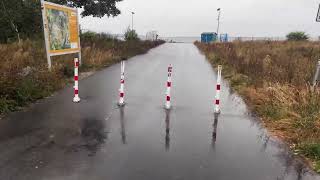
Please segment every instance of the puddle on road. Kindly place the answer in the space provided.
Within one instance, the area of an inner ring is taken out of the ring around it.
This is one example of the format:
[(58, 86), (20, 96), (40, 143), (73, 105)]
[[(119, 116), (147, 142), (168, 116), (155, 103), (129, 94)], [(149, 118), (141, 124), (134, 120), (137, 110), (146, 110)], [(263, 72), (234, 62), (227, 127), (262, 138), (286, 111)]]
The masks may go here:
[(304, 160), (299, 157), (294, 155), (290, 149), (284, 142), (269, 135), (267, 130), (263, 126), (257, 115), (249, 111), (246, 106), (244, 102), (236, 93), (229, 95), (230, 100), (235, 103), (233, 104), (236, 108), (241, 109), (240, 117), (238, 113), (225, 114), (225, 113), (220, 116), (215, 116), (212, 121), (212, 147), (214, 151), (220, 143), (218, 133), (219, 133), (219, 128), (223, 128), (221, 130), (226, 127), (219, 127), (219, 123), (224, 123), (220, 122), (221, 118), (224, 120), (228, 118), (235, 119), (240, 118), (244, 118), (249, 117), (248, 119), (250, 122), (250, 127), (256, 129), (258, 133), (260, 133), (257, 137), (257, 141), (260, 141), (261, 147), (261, 152), (265, 152), (270, 155), (277, 159), (280, 164), (281, 169), (280, 174), (276, 176), (276, 180), (304, 180), (315, 179), (316, 174), (305, 164)]
[(105, 124), (104, 120), (102, 120), (91, 118), (87, 118), (80, 121), (79, 129), (54, 129), (47, 141), (46, 145), (38, 148), (57, 148), (66, 152), (67, 153), (71, 153), (78, 152), (84, 150), (89, 152), (88, 156), (94, 156), (101, 146), (101, 145), (105, 143), (108, 138), (108, 133), (105, 129)]
[[(191, 105), (187, 103), (181, 104), (186, 98), (197, 101), (188, 95), (199, 91), (194, 91), (191, 86), (189, 92), (187, 88), (176, 89), (177, 95), (177, 105), (170, 111), (166, 111), (165, 118), (163, 112), (163, 106), (158, 106), (156, 111), (148, 105), (142, 106), (144, 111), (135, 112), (136, 109), (117, 108), (112, 110), (115, 116), (111, 118), (111, 115), (106, 119), (98, 114), (86, 117), (87, 113), (105, 112), (106, 108), (94, 103), (90, 104), (92, 111), (85, 110), (82, 115), (86, 118), (73, 115), (60, 119), (62, 126), (53, 130), (51, 139), (47, 134), (52, 134), (45, 131), (45, 142), (49, 138), (51, 142), (46, 146), (42, 145), (30, 148), (33, 153), (24, 153), (20, 161), (15, 160), (9, 167), (21, 167), (26, 158), (34, 163), (32, 168), (43, 162), (48, 163), (47, 169), (34, 171), (35, 177), (41, 178), (41, 174), (50, 176), (56, 172), (65, 177), (80, 177), (84, 179), (96, 178), (105, 179), (150, 179), (154, 178), (163, 179), (227, 179), (248, 180), (252, 179), (293, 180), (306, 180), (305, 175), (307, 171), (303, 163), (296, 159), (285, 145), (273, 138), (267, 135), (256, 118), (248, 118), (249, 113), (241, 98), (233, 94), (225, 94), (227, 98), (222, 100), (231, 106), (225, 106), (221, 115), (217, 118), (210, 116), (204, 111), (205, 105), (196, 103)], [(117, 135), (108, 136), (108, 129), (119, 129), (120, 124), (120, 130)], [(107, 147), (103, 146), (108, 140), (112, 141), (106, 152), (99, 154)], [(97, 98), (88, 96), (83, 98), (95, 102)], [(130, 102), (133, 107), (141, 105), (134, 102)], [(204, 95), (212, 92), (202, 89)], [(130, 134), (130, 139), (132, 143), (128, 142), (128, 129)], [(26, 169), (24, 175), (33, 171)], [(187, 73), (183, 78), (190, 79)], [(87, 157), (87, 152), (94, 157)], [(205, 70), (198, 73), (207, 74)], [(71, 127), (71, 129), (62, 129), (66, 127)], [(16, 174), (17, 170), (9, 174)], [(64, 179), (60, 175), (57, 179)], [(191, 66), (202, 68), (201, 63), (200, 66)], [(71, 120), (75, 123), (68, 124)], [(161, 121), (161, 129), (158, 128)], [(185, 97), (180, 95), (185, 93)]]
[(92, 153), (88, 155), (94, 155), (97, 151), (101, 144), (103, 144), (107, 138), (108, 132), (105, 132), (105, 126), (104, 122), (100, 120), (91, 119), (88, 119), (84, 120), (81, 130), (81, 137), (83, 138), (84, 144), (80, 145), (87, 148), (87, 149)]

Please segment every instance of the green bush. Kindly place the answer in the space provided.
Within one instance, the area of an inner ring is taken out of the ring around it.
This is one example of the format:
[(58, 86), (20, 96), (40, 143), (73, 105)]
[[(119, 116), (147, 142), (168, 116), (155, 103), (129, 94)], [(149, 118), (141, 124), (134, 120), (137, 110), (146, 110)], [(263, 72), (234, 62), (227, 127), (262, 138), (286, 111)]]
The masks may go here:
[(105, 33), (97, 33), (89, 31), (88, 31), (81, 34), (81, 45), (82, 47), (95, 45), (93, 46), (97, 47), (106, 48), (110, 48), (114, 47), (115, 43), (117, 43), (121, 41), (115, 36), (111, 34)]
[(0, 114), (3, 113), (4, 113), (17, 110), (17, 102), (14, 100), (10, 100), (5, 97), (1, 97), (0, 95)]
[(88, 32), (81, 33), (81, 37), (80, 37), (83, 41), (83, 39), (87, 40), (91, 40), (92, 41), (96, 39), (97, 33), (90, 31), (86, 31)]
[(309, 39), (309, 37), (305, 32), (297, 31), (296, 32), (292, 32), (288, 34), (287, 34), (286, 38), (288, 39), (286, 40), (293, 41), (305, 41)]
[(125, 36), (125, 40), (128, 41), (136, 41), (140, 40), (138, 36), (138, 35), (135, 30), (132, 30), (129, 28), (128, 27), (124, 35)]
[(310, 158), (317, 159), (315, 160), (320, 160), (320, 144), (318, 143), (306, 143), (304, 144), (300, 144), (298, 147), (299, 151), (303, 154)]
[(105, 33), (100, 33), (99, 35), (99, 39), (103, 41), (112, 41), (116, 39), (113, 35)]
[(300, 154), (302, 154), (309, 158), (314, 160), (314, 164), (313, 165), (316, 172), (320, 173), (320, 144), (318, 143), (303, 143), (305, 144), (299, 144), (296, 151)]

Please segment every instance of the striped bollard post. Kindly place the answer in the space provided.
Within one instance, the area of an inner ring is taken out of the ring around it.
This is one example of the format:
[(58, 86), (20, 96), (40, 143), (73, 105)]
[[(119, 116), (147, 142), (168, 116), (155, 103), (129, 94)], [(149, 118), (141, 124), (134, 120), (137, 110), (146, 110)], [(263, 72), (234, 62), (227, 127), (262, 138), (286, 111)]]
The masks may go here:
[(220, 65), (218, 66), (217, 79), (216, 91), (215, 102), (215, 108), (214, 113), (219, 114), (220, 114), (221, 110), (220, 109), (220, 99), (221, 83), (221, 78), (222, 66)]
[(124, 98), (124, 81), (125, 81), (124, 79), (125, 63), (124, 61), (121, 61), (121, 78), (120, 83), (119, 96), (119, 100), (118, 104), (119, 106), (123, 106), (125, 105)]
[(171, 94), (172, 78), (172, 67), (171, 63), (168, 67), (168, 76), (167, 83), (166, 98), (165, 109), (169, 109), (167, 110), (171, 109)]
[(77, 103), (80, 102), (79, 91), (79, 85), (78, 81), (79, 79), (78, 75), (79, 71), (78, 70), (79, 66), (79, 62), (78, 58), (74, 58), (74, 67), (75, 65), (74, 70), (74, 95), (73, 102)]

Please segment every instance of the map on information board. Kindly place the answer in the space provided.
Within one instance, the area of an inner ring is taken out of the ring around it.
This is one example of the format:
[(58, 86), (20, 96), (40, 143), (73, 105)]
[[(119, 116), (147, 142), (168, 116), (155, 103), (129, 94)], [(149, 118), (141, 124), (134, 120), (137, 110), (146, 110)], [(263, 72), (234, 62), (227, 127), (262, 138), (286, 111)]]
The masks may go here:
[(55, 55), (73, 53), (78, 52), (80, 49), (79, 41), (78, 18), (78, 14), (76, 9), (47, 2), (43, 1), (44, 10), (45, 30), (47, 34), (47, 42), (48, 51), (51, 55)]

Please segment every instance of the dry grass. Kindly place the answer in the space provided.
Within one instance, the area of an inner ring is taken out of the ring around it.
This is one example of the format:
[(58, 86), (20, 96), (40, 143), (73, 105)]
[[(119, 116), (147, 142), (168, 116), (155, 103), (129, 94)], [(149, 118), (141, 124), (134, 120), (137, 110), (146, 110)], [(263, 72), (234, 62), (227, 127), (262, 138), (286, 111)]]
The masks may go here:
[[(65, 86), (73, 75), (73, 55), (60, 56), (52, 58), (53, 66), (52, 71), (48, 71), (47, 67), (47, 63), (43, 46), (43, 42), (26, 40), (20, 44), (16, 43), (8, 44), (0, 44), (0, 114), (11, 111), (17, 110), (21, 107), (29, 103), (47, 96), (51, 94), (55, 91)], [(143, 41), (127, 42), (103, 38), (97, 35), (96, 34), (94, 39), (89, 39), (85, 37), (82, 37), (82, 56), (83, 62), (80, 72), (97, 70), (133, 56), (139, 54), (145, 53), (150, 49), (163, 43), (162, 41), (154, 42)]]
[(263, 41), (259, 42), (244, 42), (224, 43), (206, 44), (196, 43), (199, 49), (206, 55), (208, 59), (213, 65), (224, 64), (224, 77), (229, 80), (231, 87), (235, 89), (239, 94), (243, 96), (248, 105), (262, 118), (265, 125), (273, 134), (285, 140), (294, 147), (295, 152), (302, 154), (316, 162), (314, 167), (319, 171), (320, 165), (320, 90), (311, 88), (309, 84), (312, 80), (317, 62), (320, 56), (320, 43), (316, 42), (270, 42)]

